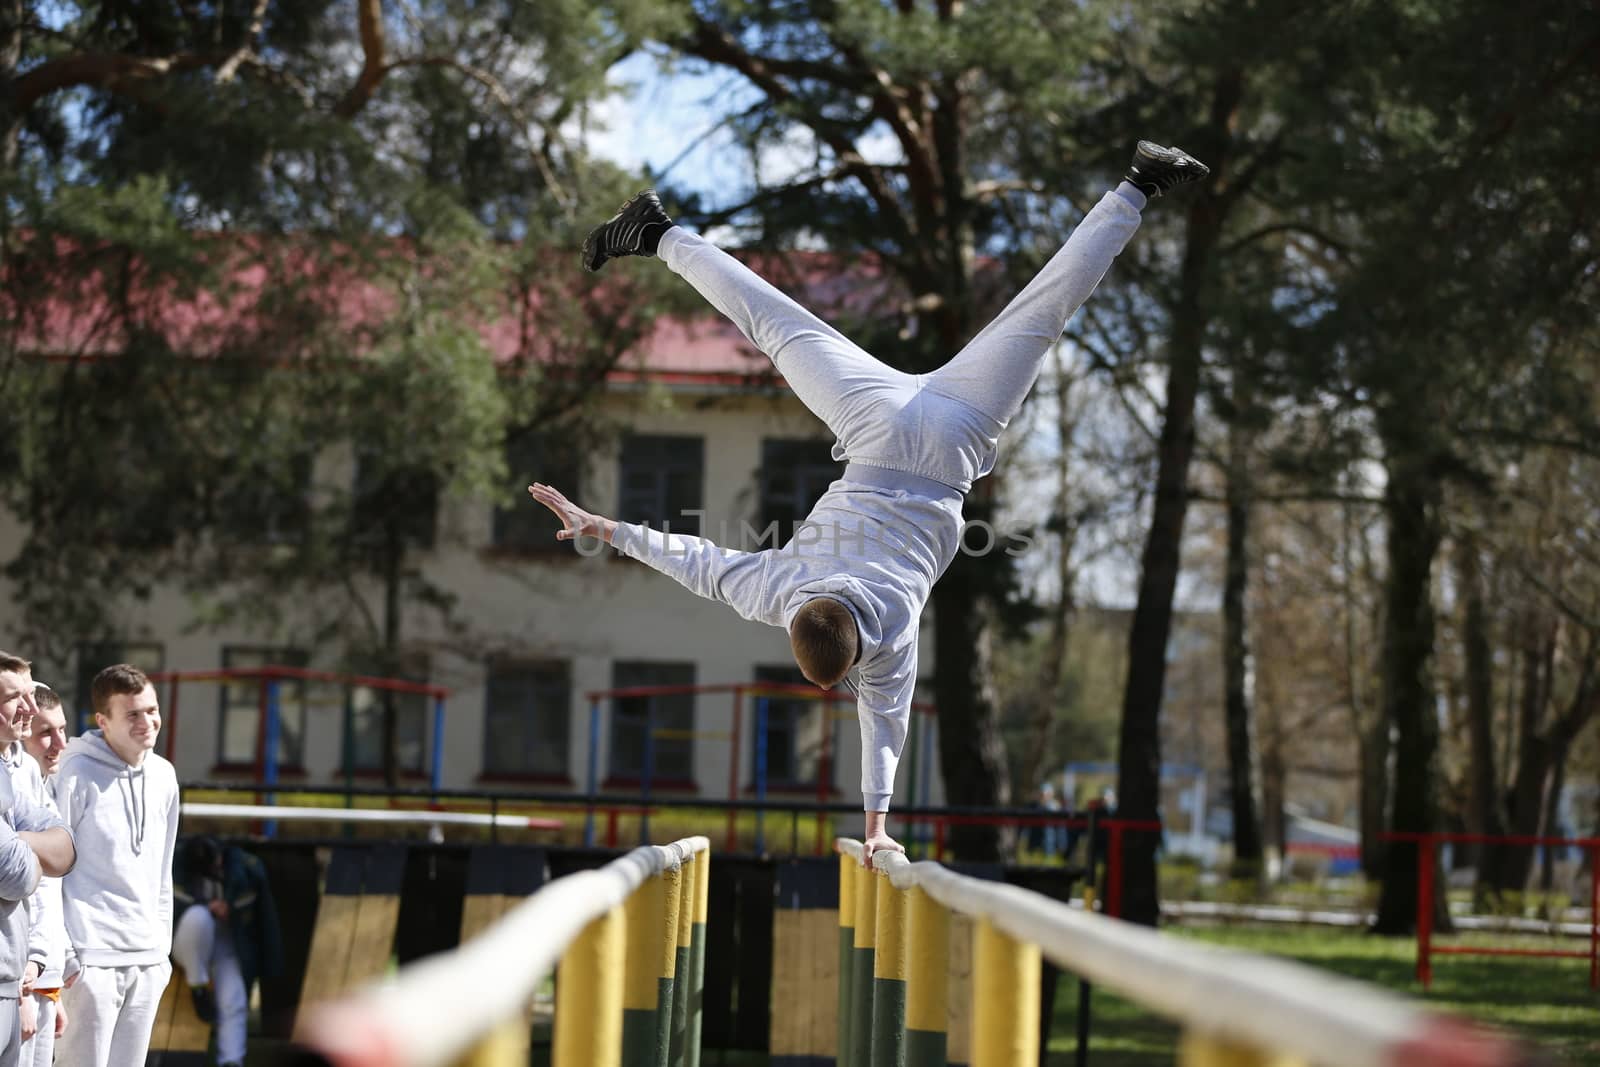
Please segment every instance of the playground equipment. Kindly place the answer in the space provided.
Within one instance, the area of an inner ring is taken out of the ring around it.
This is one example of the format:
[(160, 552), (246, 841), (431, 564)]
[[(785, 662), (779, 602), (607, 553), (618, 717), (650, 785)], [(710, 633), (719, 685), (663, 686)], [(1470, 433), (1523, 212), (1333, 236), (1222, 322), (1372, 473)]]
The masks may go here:
[[(969, 1063), (974, 1067), (1031, 1067), (1038, 1063), (1038, 987), (1041, 956), (1183, 1026), (1179, 1060), (1183, 1067), (1297, 1065), (1328, 1067), (1508, 1067), (1536, 1062), (1530, 1051), (1504, 1037), (1428, 1011), (1385, 991), (1284, 960), (1193, 944), (1045, 898), (1027, 890), (964, 876), (931, 862), (912, 863), (897, 853), (877, 853), (870, 870), (862, 866), (860, 842), (839, 840), (840, 901), (838, 1067)], [(951, 995), (958, 936), (971, 923), (969, 996)], [(962, 1022), (959, 1038), (949, 1023)]]
[(255, 668), (227, 668), (209, 671), (166, 671), (149, 675), (152, 684), (168, 686), (164, 707), (164, 756), (173, 760), (179, 718), (182, 683), (220, 683), (254, 681), (258, 683), (258, 718), (254, 771), (256, 780), (268, 787), (279, 782), (279, 743), (282, 727), (282, 688), (284, 682), (311, 682), (343, 686), (343, 774), (347, 786), (354, 782), (353, 752), (354, 692), (357, 688), (424, 695), (432, 701), (431, 733), (427, 773), (431, 789), (436, 792), (442, 788), (444, 725), (449, 690), (439, 686), (398, 679), (346, 674), (284, 666), (270, 666)]
[(698, 1066), (710, 844), (704, 837), (690, 837), (666, 846), (641, 846), (598, 870), (576, 872), (545, 886), (460, 949), (406, 966), (392, 982), (371, 985), (356, 994), (310, 1007), (297, 1037), (302, 1063), (322, 1063), (334, 1067), (436, 1067), (469, 1063), (477, 1067), (521, 1067), (528, 1062), (525, 1007), (558, 964), (553, 1063), (557, 1067), (620, 1067), (621, 1063)]
[[(1543, 836), (1394, 831), (1383, 834), (1385, 842), (1413, 843), (1416, 847), (1418, 876), (1416, 913), (1417, 951), (1416, 977), (1426, 990), (1431, 986), (1433, 955), (1454, 955), (1517, 956), (1545, 958), (1576, 958), (1589, 960), (1589, 987), (1600, 990), (1600, 838), (1571, 838)], [(1433, 943), (1435, 880), (1438, 846), (1445, 842), (1459, 844), (1494, 844), (1531, 847), (1577, 847), (1587, 851), (1590, 876), (1589, 943), (1586, 950), (1541, 949), (1495, 946), (1439, 945)]]
[[(830, 801), (837, 753), (836, 722), (857, 720), (853, 695), (837, 691), (822, 692), (814, 686), (767, 682), (641, 686), (587, 692), (590, 709), (585, 792), (592, 804), (585, 825), (584, 844), (593, 845), (596, 839), (592, 802), (600, 796), (599, 762), (606, 706), (615, 700), (685, 695), (728, 694), (731, 698), (730, 729), (726, 731), (673, 729), (656, 726), (654, 703), (647, 703), (643, 771), (639, 784), (640, 842), (648, 840), (648, 821), (657, 782), (656, 741), (666, 739), (706, 739), (730, 743), (728, 800), (736, 803), (740, 795), (745, 711), (748, 700), (754, 718), (752, 784), (756, 805), (756, 851), (765, 849), (763, 806), (769, 790), (768, 743), (770, 731), (769, 712), (773, 699), (822, 703), (824, 717), (816, 783), (818, 839), (823, 840), (825, 815), (821, 807)], [(926, 806), (930, 791), (930, 759), (936, 743), (936, 722), (933, 705), (914, 701), (911, 727), (907, 738), (909, 781), (906, 800)], [(737, 807), (730, 807), (727, 816), (727, 849), (737, 848)]]

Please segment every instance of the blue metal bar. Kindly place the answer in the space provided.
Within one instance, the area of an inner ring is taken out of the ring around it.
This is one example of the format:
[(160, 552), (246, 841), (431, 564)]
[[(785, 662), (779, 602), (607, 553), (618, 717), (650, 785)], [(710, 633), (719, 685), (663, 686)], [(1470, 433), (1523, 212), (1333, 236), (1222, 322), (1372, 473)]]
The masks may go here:
[(587, 788), (586, 793), (588, 801), (584, 827), (584, 847), (593, 847), (595, 842), (595, 801), (598, 791), (598, 756), (600, 739), (601, 711), (599, 700), (592, 700), (590, 710), (588, 764), (587, 769)]
[(435, 698), (433, 713), (433, 729), (430, 780), (434, 801), (438, 800), (438, 794), (442, 787), (442, 775), (445, 729), (445, 699), (440, 696)]
[[(765, 800), (767, 791), (769, 712), (769, 698), (759, 696), (756, 703), (755, 769), (755, 792), (758, 803)], [(765, 853), (764, 830), (764, 811), (758, 807), (756, 813), (755, 850), (758, 855)]]
[[(281, 730), (280, 709), (280, 681), (275, 678), (267, 681), (267, 708), (263, 760), (263, 783), (270, 787), (278, 782), (279, 763), (278, 750)], [(264, 823), (263, 832), (267, 839), (275, 838), (276, 820), (269, 820)], [(276, 794), (270, 791), (265, 796), (266, 804), (271, 805), (276, 804)]]

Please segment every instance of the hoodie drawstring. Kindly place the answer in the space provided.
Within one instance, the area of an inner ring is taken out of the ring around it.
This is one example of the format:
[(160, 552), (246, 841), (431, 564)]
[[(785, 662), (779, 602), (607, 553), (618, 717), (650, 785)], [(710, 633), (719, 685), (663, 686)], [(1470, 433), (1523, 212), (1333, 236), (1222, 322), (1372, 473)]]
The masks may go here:
[[(118, 782), (127, 781), (127, 788), (124, 797), (124, 804), (133, 833), (132, 840), (132, 850), (135, 855), (141, 855), (144, 841), (147, 819), (147, 778), (144, 768), (128, 768), (126, 776), (118, 775)], [(135, 799), (132, 786), (132, 780), (136, 775), (139, 779), (140, 795)]]

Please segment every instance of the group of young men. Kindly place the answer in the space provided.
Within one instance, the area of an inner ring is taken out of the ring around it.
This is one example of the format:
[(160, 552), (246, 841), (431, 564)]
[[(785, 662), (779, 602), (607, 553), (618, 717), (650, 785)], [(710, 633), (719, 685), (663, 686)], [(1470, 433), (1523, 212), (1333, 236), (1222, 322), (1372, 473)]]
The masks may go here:
[(139, 669), (122, 663), (98, 672), (90, 689), (96, 727), (70, 740), (60, 698), (47, 686), (33, 680), (29, 660), (0, 651), (0, 803), (0, 1067), (36, 1067), (57, 1062), (78, 1067), (143, 1067), (162, 994), (171, 973), (174, 853), (179, 817), (179, 788), (172, 764), (153, 751), (162, 721), (154, 687)]

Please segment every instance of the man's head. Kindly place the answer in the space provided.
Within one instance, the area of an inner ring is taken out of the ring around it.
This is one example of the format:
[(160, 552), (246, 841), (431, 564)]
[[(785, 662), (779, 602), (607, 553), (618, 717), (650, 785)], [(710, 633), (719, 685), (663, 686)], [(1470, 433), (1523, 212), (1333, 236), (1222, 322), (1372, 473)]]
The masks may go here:
[(857, 660), (860, 650), (858, 629), (853, 616), (842, 602), (828, 597), (815, 597), (805, 603), (790, 624), (789, 632), (791, 647), (797, 663), (807, 680), (826, 690), (832, 688), (842, 680)]
[(44, 777), (49, 778), (56, 770), (67, 741), (65, 713), (59, 696), (47, 686), (40, 684), (35, 687), (35, 702), (37, 710), (29, 736), (23, 739), (24, 748), (37, 762)]
[(143, 672), (130, 664), (118, 664), (103, 669), (95, 676), (91, 688), (91, 699), (97, 723), (103, 732), (107, 745), (130, 766), (139, 766), (154, 747), (161, 725), (160, 710), (153, 686)]
[(31, 664), (26, 660), (6, 652), (0, 652), (0, 744), (7, 744), (27, 737), (36, 711), (33, 694), (35, 689), (31, 675)]

